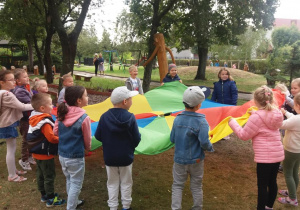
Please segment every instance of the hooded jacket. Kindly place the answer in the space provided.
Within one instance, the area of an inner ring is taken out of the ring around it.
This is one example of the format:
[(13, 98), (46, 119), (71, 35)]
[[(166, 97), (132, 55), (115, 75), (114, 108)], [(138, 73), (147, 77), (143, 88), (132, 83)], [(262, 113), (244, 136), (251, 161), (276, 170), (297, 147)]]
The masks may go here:
[(35, 159), (42, 160), (46, 160), (54, 158), (54, 155), (57, 155), (58, 146), (58, 136), (55, 136), (53, 132), (54, 120), (53, 120), (51, 115), (46, 113), (36, 112), (38, 111), (32, 111), (31, 115), (29, 118), (29, 126), (28, 133), (26, 138), (30, 152), (32, 152)]
[(284, 158), (284, 152), (280, 134), (279, 129), (282, 124), (283, 120), (283, 114), (277, 109), (271, 111), (259, 110), (251, 114), (248, 121), (243, 129), (234, 119), (229, 122), (229, 125), (241, 140), (247, 140), (252, 139), (252, 144), (255, 156), (254, 161), (258, 163), (274, 163), (281, 162)]
[(31, 110), (33, 109), (31, 104), (25, 104), (20, 102), (13, 93), (10, 92), (5, 90), (0, 90), (0, 128), (2, 128), (7, 127), (20, 120), (23, 116), (22, 111)]
[(136, 120), (134, 115), (126, 110), (121, 108), (111, 108), (101, 116), (97, 129), (95, 133), (95, 138), (103, 143), (103, 147), (104, 159), (106, 166), (128, 166), (133, 162), (135, 149), (138, 145), (141, 139)]
[(235, 81), (229, 80), (230, 79), (225, 80), (221, 80), (221, 78), (219, 81), (214, 83), (214, 90), (211, 99), (213, 101), (224, 104), (236, 105), (237, 103), (238, 96), (238, 92)]
[(171, 73), (167, 73), (163, 80), (163, 84), (164, 83), (170, 82), (177, 81), (181, 80), (179, 76), (178, 75), (177, 73), (173, 78), (172, 78), (170, 74)]
[[(76, 142), (72, 142), (66, 143), (69, 141), (74, 141), (74, 139), (70, 136), (63, 135), (67, 133), (63, 132), (60, 132), (59, 127), (59, 123), (62, 123), (66, 129), (70, 130), (75, 123), (84, 115), (85, 115), (85, 110), (79, 107), (75, 106), (69, 106), (68, 108), (68, 112), (65, 116), (65, 118), (62, 122), (57, 120), (55, 121), (54, 130), (54, 134), (59, 136), (59, 141), (58, 150), (60, 156), (62, 151), (61, 149), (61, 145), (69, 145), (70, 147), (71, 148), (63, 148), (65, 156), (62, 157), (64, 157), (68, 156), (68, 157), (72, 158), (72, 152), (76, 149), (71, 146), (80, 147), (82, 147), (78, 144), (73, 145)], [(80, 127), (81, 128), (81, 132), (77, 130), (79, 132), (83, 139), (82, 138), (83, 144), (82, 148), (75, 148), (77, 149), (86, 150), (90, 150), (91, 148), (91, 123), (90, 119), (87, 115), (83, 120)], [(69, 153), (67, 155), (65, 151)], [(73, 128), (76, 129), (78, 128)]]
[[(131, 78), (127, 78), (127, 80), (125, 82), (125, 86), (126, 86), (128, 90), (133, 91), (134, 91), (133, 86), (133, 84)], [(143, 91), (141, 80), (138, 78), (136, 78), (138, 85), (138, 90), (136, 90), (140, 93), (138, 94), (144, 94)]]
[[(14, 90), (12, 91), (15, 95), (17, 99), (21, 102), (25, 104), (29, 104), (31, 103), (32, 93), (27, 90), (25, 86), (26, 85), (19, 85), (21, 86), (16, 86)], [(31, 113), (31, 111), (24, 111), (23, 114), (23, 118), (26, 120), (28, 120)]]

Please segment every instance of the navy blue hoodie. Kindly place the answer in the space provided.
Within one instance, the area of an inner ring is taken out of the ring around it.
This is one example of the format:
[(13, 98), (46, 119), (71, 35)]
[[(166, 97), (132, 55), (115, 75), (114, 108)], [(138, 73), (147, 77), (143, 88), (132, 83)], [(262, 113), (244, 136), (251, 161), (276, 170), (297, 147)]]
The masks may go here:
[(103, 146), (104, 161), (107, 166), (128, 166), (133, 162), (135, 149), (138, 145), (141, 139), (136, 120), (134, 115), (126, 110), (121, 108), (111, 108), (101, 116), (99, 122), (97, 129), (94, 135), (96, 139), (102, 142)]
[(211, 99), (213, 101), (224, 104), (237, 105), (238, 93), (237, 87), (235, 81), (232, 81), (228, 79), (226, 80), (222, 80), (220, 79), (219, 81), (214, 83), (214, 90)]

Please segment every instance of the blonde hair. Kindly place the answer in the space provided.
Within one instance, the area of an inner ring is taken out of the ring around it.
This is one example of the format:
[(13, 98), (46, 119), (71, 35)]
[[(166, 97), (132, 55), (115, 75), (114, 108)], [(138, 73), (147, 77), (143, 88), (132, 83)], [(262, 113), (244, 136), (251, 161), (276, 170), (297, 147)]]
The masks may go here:
[(292, 80), (292, 83), (296, 83), (298, 86), (299, 88), (300, 86), (300, 78), (295, 78), (297, 79)]
[(38, 81), (35, 77), (34, 84), (34, 85), (32, 89), (37, 90), (38, 90), (38, 89), (40, 86), (42, 82), (44, 82), (48, 85), (46, 80), (42, 79), (38, 79)]
[(14, 70), (14, 76), (16, 80), (19, 79), (20, 79), (21, 74), (26, 73), (28, 73), (23, 69), (18, 68)]
[(34, 110), (39, 111), (40, 111), (40, 107), (43, 106), (45, 106), (45, 103), (48, 98), (52, 98), (51, 97), (49, 94), (43, 93), (38, 93), (34, 95), (33, 96), (31, 100), (31, 104), (34, 109)]
[(234, 80), (232, 76), (230, 75), (230, 71), (227, 69), (223, 67), (224, 68), (221, 68), (218, 74), (218, 78), (221, 79), (221, 75), (220, 77), (222, 71), (226, 71), (228, 75), (229, 80), (233, 81)]
[(281, 83), (278, 84), (273, 88), (279, 90), (282, 92), (284, 92), (288, 91), (288, 90), (285, 84)]
[(297, 93), (294, 98), (294, 104), (300, 105), (300, 93)]
[(132, 70), (136, 69), (138, 68), (134, 65), (131, 65), (129, 68), (129, 72), (134, 71)]
[(66, 80), (67, 78), (72, 77), (71, 72), (70, 72), (66, 74), (59, 78), (62, 80), (62, 82)]
[(262, 109), (270, 111), (277, 108), (275, 104), (273, 93), (271, 89), (265, 85), (263, 85), (255, 90), (254, 95), (254, 100), (261, 106), (260, 109)]

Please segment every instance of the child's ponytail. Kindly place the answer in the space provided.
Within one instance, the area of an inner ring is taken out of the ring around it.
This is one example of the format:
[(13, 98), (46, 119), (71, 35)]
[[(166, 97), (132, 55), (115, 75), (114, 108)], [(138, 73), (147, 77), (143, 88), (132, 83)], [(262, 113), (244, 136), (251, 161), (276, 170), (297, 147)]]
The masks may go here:
[(276, 108), (275, 102), (272, 90), (268, 87), (265, 85), (263, 85), (255, 90), (254, 95), (254, 100), (262, 107), (261, 109), (267, 110), (269, 111)]
[(63, 121), (65, 118), (65, 116), (68, 112), (68, 106), (77, 106), (77, 100), (82, 98), (83, 95), (85, 91), (85, 88), (81, 86), (69, 86), (71, 87), (66, 87), (65, 92), (65, 101), (58, 106), (57, 113), (57, 118), (59, 121)]

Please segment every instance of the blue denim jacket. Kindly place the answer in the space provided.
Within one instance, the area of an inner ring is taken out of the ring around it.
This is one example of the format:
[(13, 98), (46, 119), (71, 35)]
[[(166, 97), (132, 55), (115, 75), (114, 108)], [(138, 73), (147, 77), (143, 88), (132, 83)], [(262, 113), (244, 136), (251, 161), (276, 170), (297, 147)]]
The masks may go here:
[(59, 121), (58, 125), (59, 135), (58, 154), (63, 157), (68, 158), (83, 158), (84, 156), (84, 149), (85, 149), (84, 145), (84, 141), (82, 131), (82, 123), (87, 116), (88, 115), (84, 114), (72, 125), (73, 126), (67, 127), (62, 123), (64, 122)]
[(173, 127), (170, 136), (170, 140), (175, 144), (175, 148), (174, 161), (179, 164), (192, 164), (204, 159), (205, 155), (204, 150), (210, 151), (214, 151), (212, 145), (209, 140), (208, 132), (209, 130), (209, 126), (205, 118), (205, 115), (194, 112), (184, 111), (176, 117), (174, 121)]

